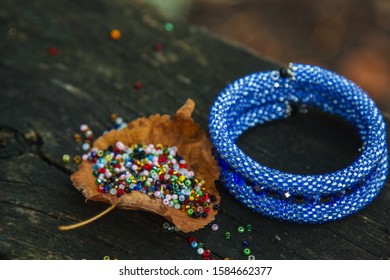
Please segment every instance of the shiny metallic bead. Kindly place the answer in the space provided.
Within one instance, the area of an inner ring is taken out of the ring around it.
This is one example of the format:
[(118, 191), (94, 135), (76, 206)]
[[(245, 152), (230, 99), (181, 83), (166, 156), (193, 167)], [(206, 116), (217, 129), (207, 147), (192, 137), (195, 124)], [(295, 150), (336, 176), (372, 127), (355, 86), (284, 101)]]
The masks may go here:
[(249, 255), (248, 258), (248, 260), (255, 260), (255, 256), (253, 255)]

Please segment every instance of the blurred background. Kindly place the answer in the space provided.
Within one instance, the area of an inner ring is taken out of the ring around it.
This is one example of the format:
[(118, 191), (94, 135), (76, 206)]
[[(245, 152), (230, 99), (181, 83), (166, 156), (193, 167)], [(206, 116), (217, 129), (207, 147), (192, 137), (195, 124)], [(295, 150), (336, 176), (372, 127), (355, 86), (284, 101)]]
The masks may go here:
[(382, 110), (390, 113), (390, 0), (301, 0), (297, 1), (281, 0), (144, 0), (156, 5), (161, 11), (171, 18), (178, 17), (185, 17), (194, 25), (206, 27), (210, 31), (214, 32), (230, 40), (238, 42), (250, 48), (261, 56), (286, 63), (291, 62), (298, 62), (318, 65), (337, 72), (354, 81), (370, 94)]

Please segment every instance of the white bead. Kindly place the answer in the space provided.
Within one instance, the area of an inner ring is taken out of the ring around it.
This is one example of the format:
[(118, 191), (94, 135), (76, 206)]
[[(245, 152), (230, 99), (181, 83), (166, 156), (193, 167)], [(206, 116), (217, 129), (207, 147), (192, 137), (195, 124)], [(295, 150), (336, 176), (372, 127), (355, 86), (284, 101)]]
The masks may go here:
[(117, 189), (113, 188), (111, 189), (110, 190), (110, 194), (114, 196), (115, 195), (117, 195)]
[(198, 247), (197, 252), (199, 255), (203, 255), (204, 251), (204, 249), (203, 248), (199, 248)]

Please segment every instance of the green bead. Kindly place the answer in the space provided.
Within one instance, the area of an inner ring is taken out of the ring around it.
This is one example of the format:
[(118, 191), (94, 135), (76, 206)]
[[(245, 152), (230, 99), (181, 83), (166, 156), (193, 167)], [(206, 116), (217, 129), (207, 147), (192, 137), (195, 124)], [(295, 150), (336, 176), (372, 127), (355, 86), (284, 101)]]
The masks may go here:
[(237, 230), (239, 233), (243, 233), (245, 230), (246, 229), (242, 226), (239, 226), (237, 229)]
[(248, 232), (252, 231), (253, 227), (252, 224), (247, 224), (247, 226), (246, 227)]
[(148, 187), (152, 186), (151, 185), (150, 181), (146, 180), (145, 182), (145, 186)]
[(132, 182), (133, 181), (129, 178), (126, 178), (126, 182), (127, 184), (131, 184)]
[(186, 187), (191, 186), (191, 181), (187, 179), (187, 180), (184, 181), (185, 186), (188, 186)]
[(198, 247), (196, 248), (203, 248), (204, 246), (204, 244), (202, 243), (198, 243)]
[(231, 237), (231, 233), (230, 232), (226, 232), (225, 234), (225, 238), (229, 240)]
[(93, 176), (97, 177), (99, 174), (100, 173), (96, 170), (92, 172)]
[(172, 32), (174, 29), (174, 25), (172, 23), (168, 22), (164, 24), (164, 29), (168, 32)]
[(249, 256), (251, 252), (252, 251), (248, 248), (244, 248), (243, 250), (243, 254), (247, 256)]
[(194, 212), (194, 210), (192, 209), (188, 209), (187, 212), (188, 215), (191, 216), (192, 216), (192, 215)]

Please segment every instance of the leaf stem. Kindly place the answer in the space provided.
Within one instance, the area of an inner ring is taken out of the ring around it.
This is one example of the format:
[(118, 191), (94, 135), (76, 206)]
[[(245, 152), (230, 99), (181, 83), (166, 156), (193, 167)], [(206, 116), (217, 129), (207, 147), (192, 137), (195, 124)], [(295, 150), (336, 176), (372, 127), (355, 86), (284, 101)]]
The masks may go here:
[(114, 204), (102, 212), (95, 216), (87, 220), (83, 221), (82, 222), (66, 226), (59, 226), (58, 229), (62, 231), (70, 230), (78, 228), (88, 224), (98, 219), (111, 211), (115, 208), (116, 204)]

